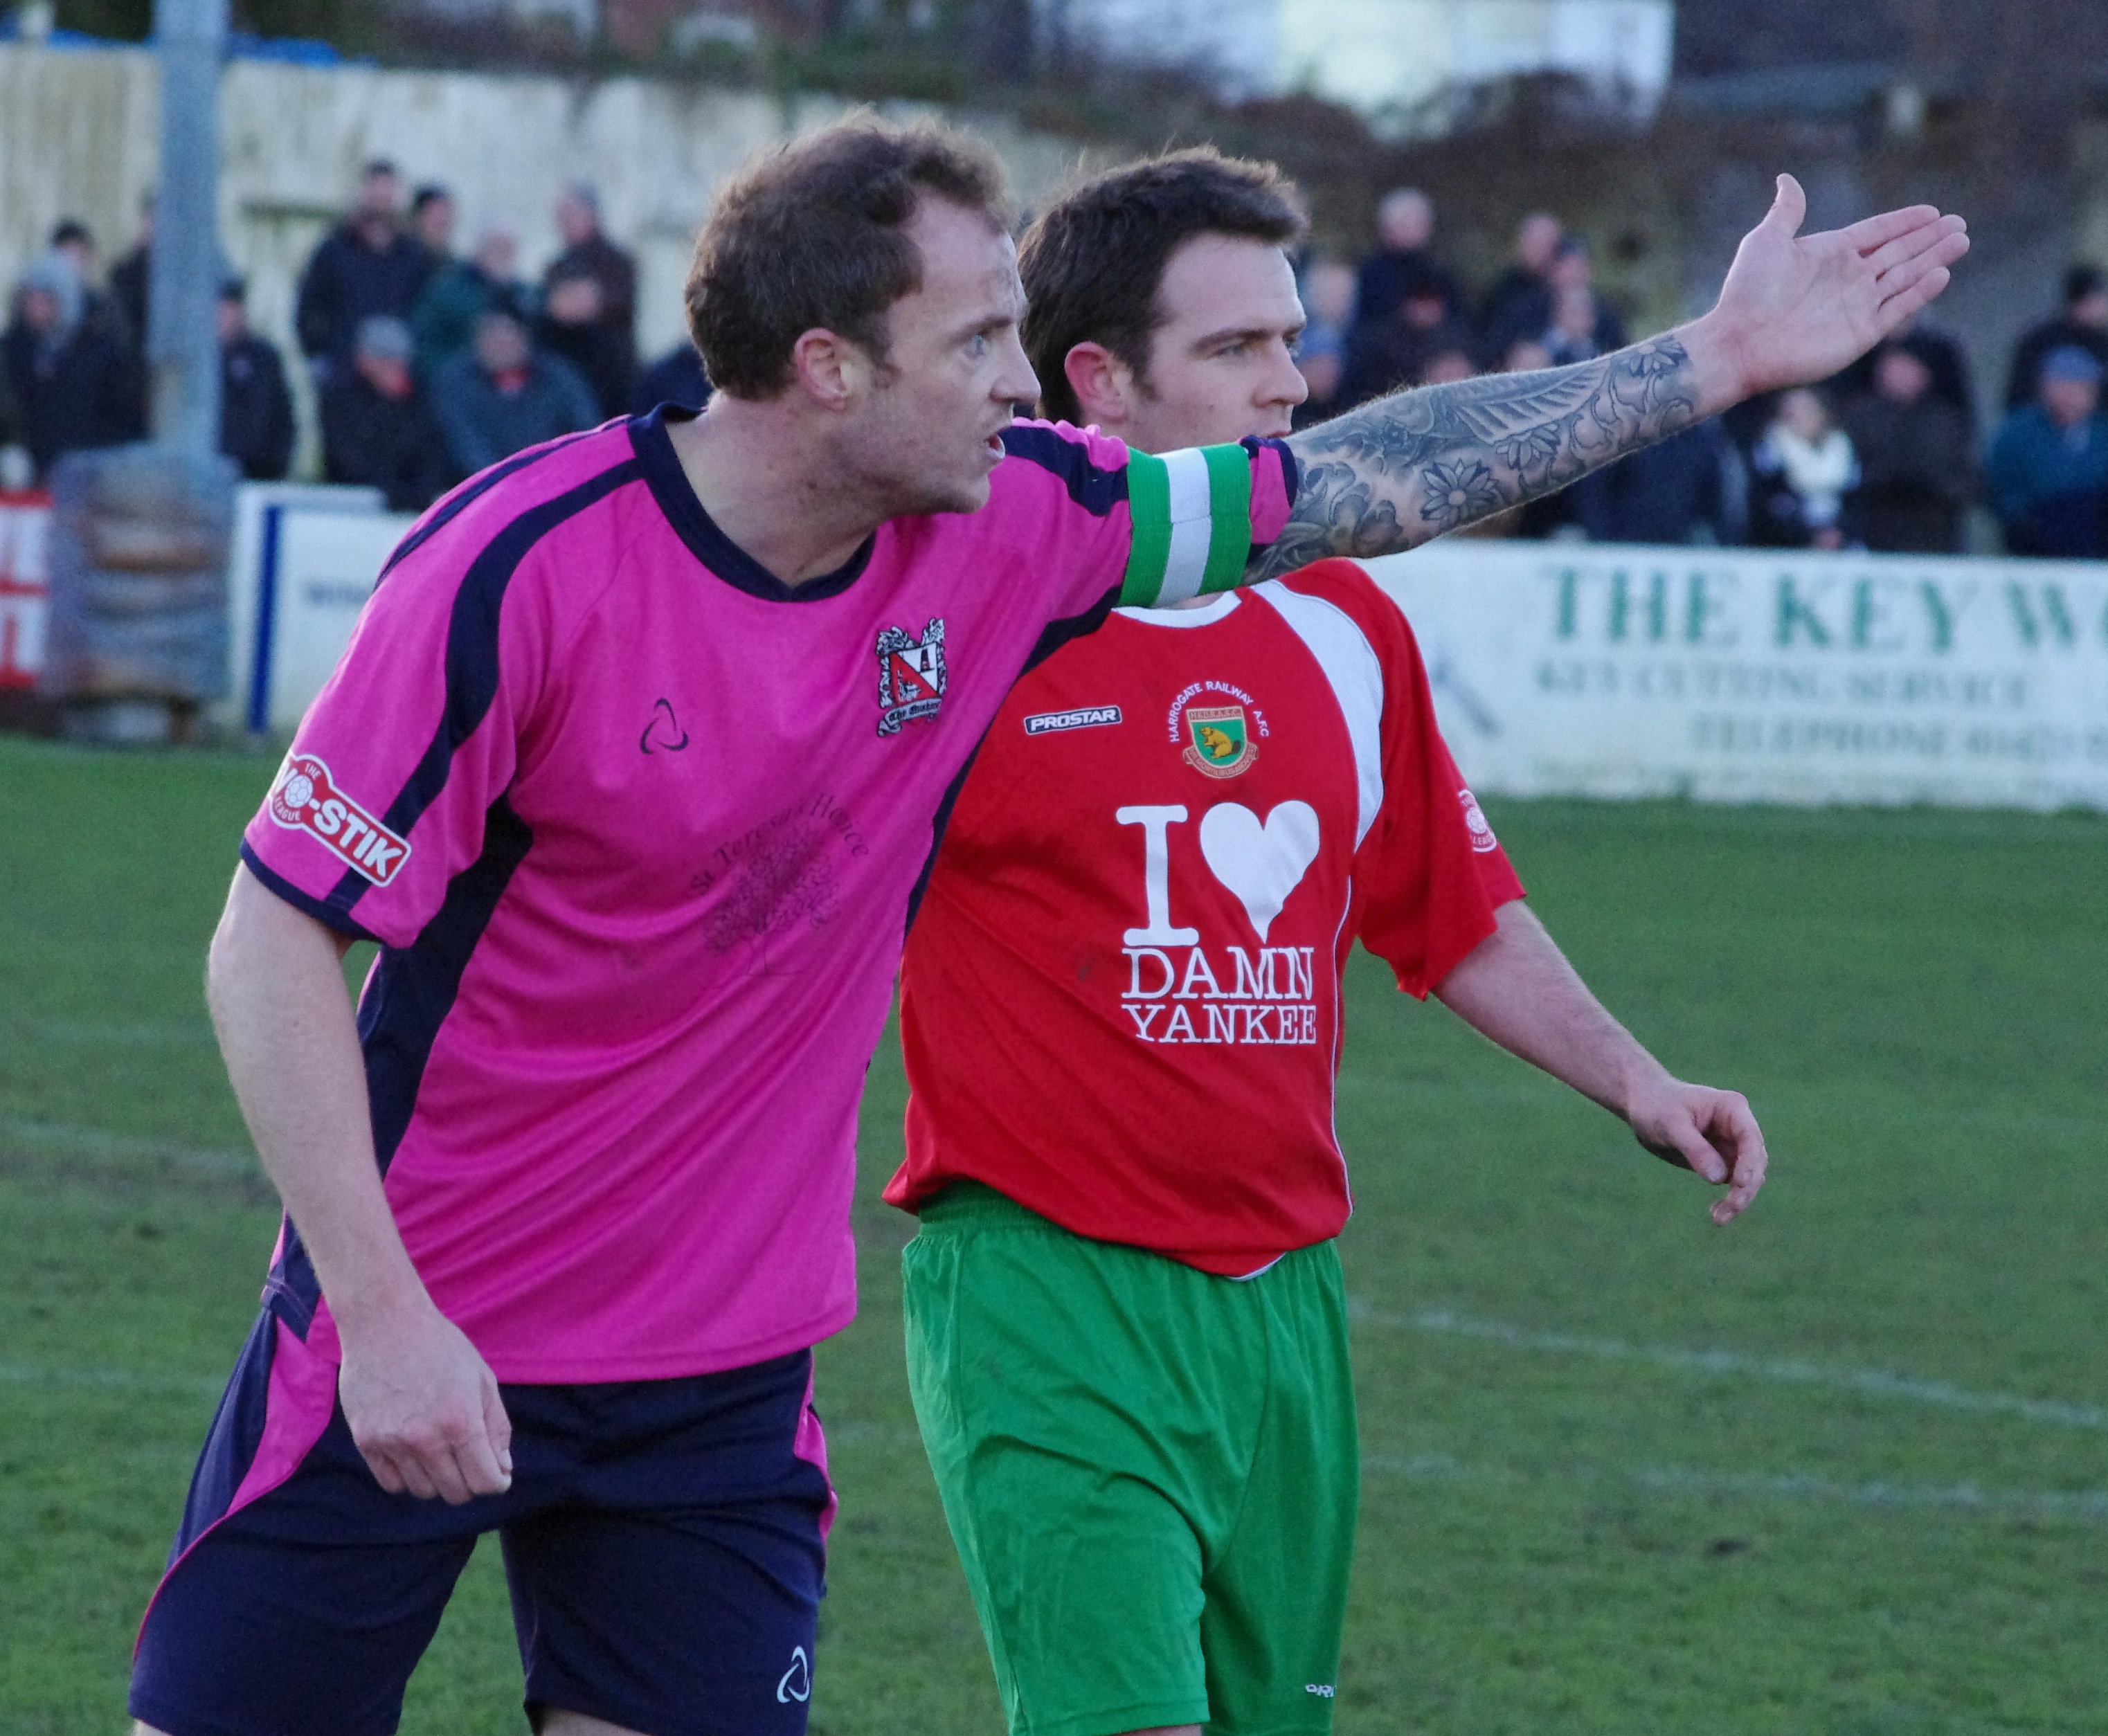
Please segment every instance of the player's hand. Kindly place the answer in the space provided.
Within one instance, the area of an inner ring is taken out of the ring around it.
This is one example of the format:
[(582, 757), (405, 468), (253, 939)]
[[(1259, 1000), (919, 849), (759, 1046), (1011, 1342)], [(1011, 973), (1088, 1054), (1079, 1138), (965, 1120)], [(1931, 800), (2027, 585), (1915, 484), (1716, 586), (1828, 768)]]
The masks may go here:
[(1912, 206), (1872, 217), (1846, 228), (1804, 236), (1797, 233), (1806, 213), (1806, 196), (1791, 175), (1781, 175), (1772, 210), (1741, 243), (1714, 309), (1688, 329), (1691, 340), (1717, 343), (1742, 397), (1827, 378), (1869, 350), (1945, 289), (1951, 267), (1969, 250), (1965, 220), (1929, 205)]
[(493, 1372), (463, 1333), (426, 1300), (400, 1315), (363, 1324), (355, 1338), (339, 1325), (345, 1347), (338, 1392), (354, 1442), (383, 1489), (462, 1505), (475, 1496), (505, 1492), (511, 1481), (511, 1428)]
[(1749, 1205), (1765, 1181), (1767, 1154), (1761, 1131), (1745, 1099), (1739, 1093), (1683, 1082), (1665, 1076), (1639, 1096), (1628, 1109), (1627, 1118), (1641, 1145), (1667, 1162), (1691, 1169), (1707, 1181), (1727, 1186), (1727, 1194), (1712, 1205), (1709, 1214), (1716, 1226), (1726, 1226)]

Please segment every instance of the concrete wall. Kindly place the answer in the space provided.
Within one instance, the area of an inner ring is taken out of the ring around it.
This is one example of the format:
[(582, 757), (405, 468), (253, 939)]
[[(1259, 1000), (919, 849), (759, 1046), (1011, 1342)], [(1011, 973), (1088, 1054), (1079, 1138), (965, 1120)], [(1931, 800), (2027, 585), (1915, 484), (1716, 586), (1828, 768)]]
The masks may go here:
[[(608, 233), (639, 256), (639, 347), (649, 358), (682, 336), (681, 288), (695, 234), (718, 183), (755, 147), (833, 119), (844, 106), (830, 98), (771, 97), (629, 79), (577, 85), (555, 78), (392, 70), (354, 65), (324, 70), (240, 60), (228, 65), (222, 90), (220, 237), (234, 268), (249, 279), (250, 322), (293, 357), (291, 315), (300, 270), (354, 188), (359, 165), (376, 155), (394, 160), (411, 182), (439, 180), (454, 191), (461, 215), (457, 242), (466, 250), (480, 225), (502, 222), (520, 234), (523, 271), (534, 276), (559, 248), (552, 205), (564, 182), (586, 178), (601, 189)], [(83, 218), (97, 236), (105, 265), (134, 240), (139, 204), (157, 175), (160, 86), (153, 55), (134, 47), (70, 51), (0, 44), (0, 281), (10, 286), (62, 215)], [(1075, 166), (1074, 146), (995, 124), (980, 128), (1009, 163), (1020, 196), (1036, 204)]]

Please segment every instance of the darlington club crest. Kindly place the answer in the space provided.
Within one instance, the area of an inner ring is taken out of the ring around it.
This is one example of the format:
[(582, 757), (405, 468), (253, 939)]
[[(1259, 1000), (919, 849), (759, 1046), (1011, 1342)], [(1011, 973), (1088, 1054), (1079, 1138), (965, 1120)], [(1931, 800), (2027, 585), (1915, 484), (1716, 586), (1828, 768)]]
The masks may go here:
[(886, 627), (877, 636), (874, 650), (879, 663), (878, 696), (881, 712), (876, 731), (881, 738), (897, 734), (906, 722), (935, 717), (948, 681), (944, 650), (944, 623), (942, 618), (931, 618), (919, 641), (901, 627)]

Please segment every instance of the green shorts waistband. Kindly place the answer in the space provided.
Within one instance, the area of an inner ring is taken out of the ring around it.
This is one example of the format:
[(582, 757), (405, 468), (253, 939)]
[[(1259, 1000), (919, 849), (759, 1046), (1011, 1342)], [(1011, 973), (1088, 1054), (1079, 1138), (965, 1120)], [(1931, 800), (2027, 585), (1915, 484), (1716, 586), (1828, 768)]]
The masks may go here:
[(962, 1180), (952, 1182), (921, 1204), (917, 1212), (924, 1230), (979, 1229), (1001, 1227), (1041, 1230), (1066, 1235), (1073, 1234), (1050, 1219), (1028, 1208), (998, 1190), (977, 1181)]

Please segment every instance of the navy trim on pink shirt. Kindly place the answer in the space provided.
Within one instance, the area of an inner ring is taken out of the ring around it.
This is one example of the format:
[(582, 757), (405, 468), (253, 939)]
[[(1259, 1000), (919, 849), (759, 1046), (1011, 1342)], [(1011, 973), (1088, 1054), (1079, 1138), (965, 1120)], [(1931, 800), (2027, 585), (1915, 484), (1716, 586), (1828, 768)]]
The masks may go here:
[(701, 504), (682, 470), (667, 432), (667, 422), (691, 421), (700, 412), (672, 405), (660, 405), (648, 415), (629, 420), (630, 437), (642, 473), (667, 522), (708, 573), (736, 588), (764, 600), (790, 602), (813, 602), (840, 595), (856, 582), (868, 564), (875, 547), (875, 536), (867, 537), (845, 563), (832, 572), (792, 587), (782, 582), (733, 541), (718, 527)]

